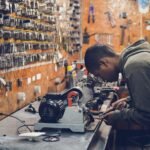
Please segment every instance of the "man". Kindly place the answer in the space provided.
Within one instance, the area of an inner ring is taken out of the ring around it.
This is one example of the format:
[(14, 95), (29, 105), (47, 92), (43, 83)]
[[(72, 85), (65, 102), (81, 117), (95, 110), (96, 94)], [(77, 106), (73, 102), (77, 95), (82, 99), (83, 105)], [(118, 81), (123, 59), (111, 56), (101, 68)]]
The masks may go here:
[(134, 123), (146, 128), (150, 126), (150, 47), (149, 43), (144, 40), (139, 40), (124, 50), (121, 55), (116, 54), (112, 49), (107, 46), (103, 45), (96, 45), (89, 48), (87, 50), (85, 54), (85, 65), (88, 71), (98, 77), (100, 77), (105, 81), (111, 82), (116, 81), (117, 81), (119, 72), (120, 73), (122, 73), (123, 77), (126, 81), (130, 96), (130, 101), (132, 105), (129, 106), (131, 107), (125, 107), (128, 101), (128, 98), (126, 98), (119, 100), (112, 104), (113, 110), (105, 115), (104, 118), (107, 124), (114, 125), (123, 122)]

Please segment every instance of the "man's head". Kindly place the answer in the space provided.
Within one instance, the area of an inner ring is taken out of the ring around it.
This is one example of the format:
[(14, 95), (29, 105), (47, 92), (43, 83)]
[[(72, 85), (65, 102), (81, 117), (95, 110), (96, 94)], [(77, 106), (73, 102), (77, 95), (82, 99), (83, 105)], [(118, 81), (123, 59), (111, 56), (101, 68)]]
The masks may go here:
[(118, 79), (118, 75), (119, 71), (118, 70), (119, 56), (109, 47), (105, 45), (95, 45), (89, 48), (88, 48), (85, 54), (85, 65), (88, 71), (96, 76), (98, 76), (102, 78), (102, 79), (110, 82), (115, 81)]

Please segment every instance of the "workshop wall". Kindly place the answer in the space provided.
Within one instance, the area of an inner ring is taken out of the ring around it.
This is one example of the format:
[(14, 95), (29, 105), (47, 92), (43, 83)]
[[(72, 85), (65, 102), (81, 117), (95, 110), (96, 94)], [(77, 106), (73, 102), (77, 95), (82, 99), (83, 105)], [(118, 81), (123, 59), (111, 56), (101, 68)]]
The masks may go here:
[[(7, 114), (11, 113), (19, 109), (33, 101), (48, 92), (59, 92), (63, 90), (66, 86), (65, 69), (65, 65), (66, 61), (70, 66), (74, 60), (78, 60), (80, 56), (80, 29), (80, 1), (75, 2), (71, 0), (48, 0), (50, 1), (42, 0), (24, 0), (26, 1), (18, 0), (2, 0), (0, 3), (0, 27), (1, 25), (0, 34), (0, 112)], [(60, 82), (59, 84), (56, 84), (56, 79), (59, 78)]]
[[(84, 32), (85, 28), (86, 28), (89, 35), (96, 33), (96, 35), (91, 36), (88, 44), (83, 44), (82, 50), (83, 54), (83, 58), (87, 47), (96, 43), (105, 44), (107, 44), (112, 47), (115, 51), (120, 52), (126, 47), (137, 40), (143, 37), (145, 37), (149, 42), (150, 40), (150, 31), (145, 29), (147, 25), (148, 27), (149, 22), (145, 24), (145, 21), (150, 19), (150, 13), (143, 14), (139, 13), (138, 9), (138, 5), (136, 0), (83, 0), (82, 5), (83, 10), (82, 11), (82, 26), (83, 34), (84, 36)], [(92, 14), (89, 22), (88, 23), (89, 8), (92, 4), (94, 7), (94, 15), (95, 21), (93, 24), (92, 19)], [(124, 31), (124, 39), (125, 40), (121, 41), (122, 37), (122, 28), (120, 27), (126, 27)]]
[[(0, 112), (10, 113), (13, 112), (34, 100), (38, 97), (43, 95), (47, 92), (57, 92), (63, 90), (67, 84), (64, 79), (65, 75), (65, 67), (61, 64), (67, 60), (69, 65), (76, 60), (84, 58), (85, 50), (91, 45), (96, 43), (107, 44), (113, 48), (118, 52), (121, 52), (126, 46), (143, 37), (149, 41), (150, 41), (150, 13), (144, 14), (139, 13), (137, 2), (136, 0), (50, 0), (50, 3), (43, 3), (47, 0), (25, 0), (25, 4), (20, 0), (2, 0), (0, 4), (0, 84)], [(90, 36), (89, 42), (83, 43), (82, 48), (82, 53), (80, 53), (81, 43), (81, 30), (84, 37), (85, 28)], [(56, 78), (60, 78), (63, 82), (58, 85), (55, 84)], [(122, 33), (122, 28), (124, 28), (124, 40), (121, 41)], [(91, 5), (90, 16), (89, 18), (89, 8)], [(79, 27), (82, 23), (82, 29)], [(39, 4), (35, 5), (37, 1)]]

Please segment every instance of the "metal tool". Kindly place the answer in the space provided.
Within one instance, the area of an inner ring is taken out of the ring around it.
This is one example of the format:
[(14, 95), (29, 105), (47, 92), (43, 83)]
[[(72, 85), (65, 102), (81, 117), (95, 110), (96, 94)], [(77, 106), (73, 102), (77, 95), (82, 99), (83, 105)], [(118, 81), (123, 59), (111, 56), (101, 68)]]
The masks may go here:
[(125, 30), (127, 27), (127, 25), (122, 25), (120, 26), (121, 30), (121, 36), (120, 45), (123, 45), (124, 43), (125, 34)]
[(108, 20), (110, 23), (112, 28), (113, 28), (117, 25), (116, 24), (111, 12), (109, 11), (105, 12), (106, 16), (107, 14)]
[(85, 131), (85, 127), (84, 120), (83, 110), (78, 111), (80, 110), (75, 106), (71, 106), (73, 107), (66, 107), (65, 112), (62, 118), (57, 121), (58, 122), (51, 123), (39, 122), (35, 124), (34, 129), (37, 130), (42, 130), (44, 128), (48, 128), (53, 129), (51, 128), (64, 129), (69, 129), (74, 132), (83, 132)]
[[(76, 87), (77, 88), (72, 88), (66, 92), (62, 94), (47, 94), (42, 101), (39, 108), (39, 114), (41, 118), (41, 120), (37, 123), (35, 124), (34, 129), (37, 130), (41, 130), (44, 128), (50, 128), (65, 129), (69, 129), (74, 132), (84, 132), (85, 130), (85, 125), (86, 127), (88, 123), (89, 125), (91, 120), (92, 123), (93, 119), (87, 110), (78, 103), (80, 103), (79, 101), (83, 94), (81, 89)], [(71, 94), (73, 96), (78, 96), (76, 97), (72, 97), (72, 103), (70, 106), (70, 102), (69, 102), (67, 102), (67, 98), (71, 98)], [(75, 91), (77, 94), (71, 92)], [(69, 107), (68, 104), (68, 103), (69, 103)]]
[(132, 20), (130, 19), (129, 18), (127, 22), (128, 34), (128, 45), (129, 45), (133, 42), (131, 42), (130, 29), (130, 25), (132, 24)]

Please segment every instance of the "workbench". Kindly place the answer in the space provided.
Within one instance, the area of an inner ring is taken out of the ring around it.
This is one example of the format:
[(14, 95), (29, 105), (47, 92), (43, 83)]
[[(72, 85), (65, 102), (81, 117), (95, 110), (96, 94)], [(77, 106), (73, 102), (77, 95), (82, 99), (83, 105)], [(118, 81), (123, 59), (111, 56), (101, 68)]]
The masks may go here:
[[(111, 126), (106, 125), (103, 121), (98, 125), (94, 131), (87, 131), (84, 133), (76, 133), (69, 131), (61, 131), (60, 140), (56, 142), (46, 142), (42, 140), (42, 136), (38, 141), (30, 141), (21, 137), (20, 138), (17, 134), (17, 128), (21, 126), (22, 124), (21, 122), (14, 118), (7, 116), (9, 117), (7, 117), (0, 121), (0, 150), (51, 150), (80, 150), (105, 150), (109, 135), (111, 130)], [(33, 114), (25, 111), (25, 109), (29, 106), (27, 106), (22, 109), (12, 114), (12, 116), (14, 116), (20, 119), (25, 121), (25, 124), (33, 124), (37, 122), (40, 118), (38, 114), (39, 113)], [(38, 107), (40, 103), (41, 102), (37, 101), (32, 104), (38, 111)]]

